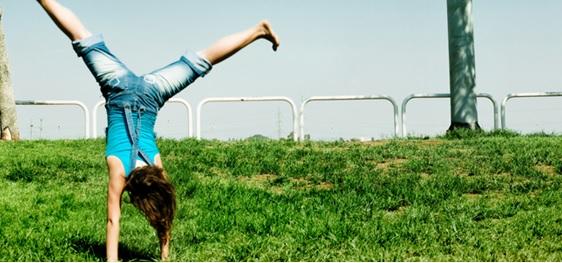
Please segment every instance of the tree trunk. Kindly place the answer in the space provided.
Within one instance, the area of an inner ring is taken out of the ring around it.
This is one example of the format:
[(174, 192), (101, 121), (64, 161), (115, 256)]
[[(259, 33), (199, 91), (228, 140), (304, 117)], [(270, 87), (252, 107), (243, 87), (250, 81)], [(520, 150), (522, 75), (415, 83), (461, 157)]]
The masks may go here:
[(474, 91), (476, 85), (475, 80), (475, 64), (474, 35), (472, 17), (472, 0), (447, 0), (449, 47), (450, 80), (451, 102), (451, 125), (449, 130), (460, 128), (479, 129), (476, 102), (476, 94)]
[(10, 73), (4, 33), (1, 25), (3, 14), (0, 8), (0, 132), (2, 140), (18, 140), (20, 136), (16, 121), (17, 116), (16, 114), (14, 94), (11, 84)]

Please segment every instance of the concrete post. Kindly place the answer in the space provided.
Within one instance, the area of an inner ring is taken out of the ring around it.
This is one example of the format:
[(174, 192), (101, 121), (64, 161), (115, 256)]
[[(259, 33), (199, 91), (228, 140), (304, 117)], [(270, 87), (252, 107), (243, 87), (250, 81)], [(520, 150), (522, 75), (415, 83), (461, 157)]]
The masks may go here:
[(472, 0), (447, 0), (448, 25), (449, 47), (450, 83), (451, 105), (451, 125), (449, 130), (453, 130), (459, 128), (479, 129), (476, 102), (475, 85), (475, 62), (474, 39), (472, 16)]

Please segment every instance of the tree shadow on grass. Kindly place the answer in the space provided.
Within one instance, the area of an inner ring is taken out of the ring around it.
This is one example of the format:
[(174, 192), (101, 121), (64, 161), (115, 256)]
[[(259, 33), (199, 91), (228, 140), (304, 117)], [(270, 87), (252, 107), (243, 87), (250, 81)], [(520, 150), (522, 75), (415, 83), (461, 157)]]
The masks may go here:
[[(86, 239), (81, 239), (72, 241), (72, 246), (76, 251), (81, 252), (87, 253), (94, 256), (101, 261), (106, 261), (106, 250), (105, 243), (101, 243)], [(119, 244), (119, 259), (122, 261), (148, 261), (153, 262), (158, 260), (148, 253), (137, 250), (138, 249), (131, 248), (122, 244)]]

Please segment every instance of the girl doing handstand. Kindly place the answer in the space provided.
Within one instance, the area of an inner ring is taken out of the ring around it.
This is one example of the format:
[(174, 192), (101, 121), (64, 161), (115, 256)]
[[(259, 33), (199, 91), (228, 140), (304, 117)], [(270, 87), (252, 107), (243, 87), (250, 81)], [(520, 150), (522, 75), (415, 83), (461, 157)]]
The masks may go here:
[(109, 51), (101, 35), (92, 35), (80, 21), (74, 13), (54, 0), (37, 0), (54, 22), (70, 39), (77, 55), (82, 58), (100, 86), (106, 103), (108, 125), (107, 130), (106, 159), (109, 176), (107, 207), (106, 251), (108, 261), (118, 261), (119, 220), (120, 222), (122, 193), (127, 190), (133, 204), (144, 213), (150, 223), (156, 230), (160, 243), (161, 259), (168, 259), (171, 228), (176, 206), (175, 191), (163, 169), (162, 163), (155, 139), (154, 126), (158, 112), (168, 99), (184, 89), (198, 78), (207, 74), (212, 67), (258, 39), (264, 39), (271, 42), (275, 51), (279, 45), (279, 40), (266, 20), (244, 31), (224, 37), (199, 53), (187, 52), (178, 60), (162, 68), (147, 74), (138, 76), (131, 71), (115, 56)]

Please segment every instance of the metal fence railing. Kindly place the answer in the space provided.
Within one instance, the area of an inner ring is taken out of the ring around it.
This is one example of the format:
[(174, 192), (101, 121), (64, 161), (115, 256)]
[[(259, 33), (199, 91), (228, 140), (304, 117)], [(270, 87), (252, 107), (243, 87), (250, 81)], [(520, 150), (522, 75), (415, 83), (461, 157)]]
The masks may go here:
[[(240, 102), (262, 102), (275, 101), (288, 103), (291, 109), (293, 121), (293, 138), (295, 141), (304, 140), (305, 134), (305, 123), (304, 121), (306, 105), (312, 102), (319, 101), (347, 101), (370, 100), (385, 100), (391, 103), (393, 107), (394, 121), (394, 135), (403, 137), (407, 135), (407, 124), (406, 120), (407, 112), (407, 106), (410, 101), (415, 99), (432, 98), (450, 98), (450, 93), (430, 93), (426, 94), (412, 94), (403, 99), (400, 109), (392, 97), (384, 95), (360, 96), (313, 96), (303, 101), (299, 110), (296, 105), (290, 98), (282, 96), (256, 97), (229, 97), (207, 98), (203, 100), (198, 104), (196, 120), (197, 126), (193, 126), (193, 110), (190, 104), (186, 100), (179, 98), (172, 98), (168, 102), (180, 104), (185, 107), (187, 113), (188, 131), (188, 137), (193, 137), (194, 129), (197, 132), (196, 137), (200, 140), (202, 129), (202, 112), (203, 106), (209, 103)], [(76, 106), (82, 109), (84, 121), (84, 138), (90, 138), (90, 127), (92, 127), (91, 137), (95, 138), (98, 136), (97, 131), (97, 117), (99, 109), (105, 104), (105, 101), (99, 101), (93, 108), (90, 121), (90, 112), (83, 102), (71, 100), (16, 100), (16, 105), (22, 105), (45, 106), (49, 105), (60, 106), (68, 105), (71, 106)], [(508, 101), (515, 98), (562, 97), (562, 92), (532, 92), (530, 93), (516, 93), (508, 94), (503, 100), (500, 107), (495, 100), (490, 94), (484, 93), (477, 94), (477, 98), (484, 98), (489, 100), (492, 104), (494, 112), (494, 129), (506, 129), (506, 110)]]
[[(402, 105), (401, 111), (402, 133), (403, 137), (407, 136), (406, 119), (406, 109), (407, 105), (410, 101), (414, 99), (431, 98), (450, 98), (450, 93), (430, 93), (428, 94), (412, 94), (408, 96), (403, 100)], [(498, 108), (496, 100), (489, 94), (485, 93), (481, 93), (476, 95), (479, 98), (485, 98), (491, 101), (493, 106), (494, 114), (494, 129), (499, 129), (498, 116)]]
[(373, 95), (371, 96), (317, 96), (311, 97), (307, 99), (302, 103), (299, 116), (300, 122), (300, 140), (302, 141), (305, 139), (304, 124), (305, 106), (311, 102), (316, 101), (346, 101), (369, 100), (385, 100), (391, 103), (393, 107), (394, 119), (394, 136), (399, 136), (400, 132), (399, 117), (399, 109), (397, 104), (394, 99), (388, 96), (384, 95)]
[(89, 139), (90, 128), (89, 111), (85, 104), (79, 101), (68, 100), (16, 100), (15, 103), (16, 105), (39, 106), (63, 106), (67, 105), (72, 106), (77, 106), (82, 109), (84, 118), (84, 137)]
[(516, 93), (508, 94), (504, 99), (502, 102), (501, 107), (501, 121), (502, 129), (506, 129), (506, 106), (508, 101), (514, 98), (527, 98), (548, 97), (558, 97), (562, 96), (562, 92), (534, 92), (532, 93)]
[(273, 96), (269, 97), (231, 97), (209, 98), (205, 99), (199, 103), (197, 110), (197, 138), (201, 140), (202, 123), (201, 119), (202, 109), (204, 105), (209, 103), (242, 102), (269, 102), (273, 101), (280, 102), (285, 102), (289, 104), (291, 108), (293, 120), (293, 138), (296, 142), (298, 139), (298, 124), (297, 120), (298, 112), (296, 105), (290, 98), (281, 96)]

